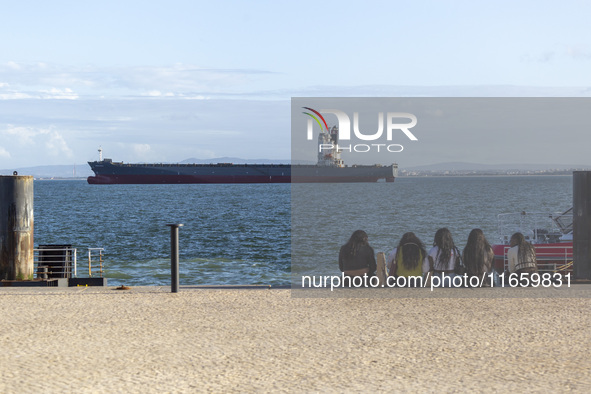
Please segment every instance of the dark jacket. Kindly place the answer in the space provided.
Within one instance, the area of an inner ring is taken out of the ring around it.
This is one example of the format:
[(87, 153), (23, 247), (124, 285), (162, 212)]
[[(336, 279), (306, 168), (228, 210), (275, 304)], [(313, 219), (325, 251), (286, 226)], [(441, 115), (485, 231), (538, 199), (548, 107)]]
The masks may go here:
[(368, 245), (364, 245), (358, 250), (356, 255), (351, 255), (346, 249), (346, 245), (343, 245), (340, 250), (339, 257), (339, 268), (341, 271), (356, 270), (365, 268), (369, 268), (369, 272), (368, 276), (374, 276), (377, 268), (373, 247)]

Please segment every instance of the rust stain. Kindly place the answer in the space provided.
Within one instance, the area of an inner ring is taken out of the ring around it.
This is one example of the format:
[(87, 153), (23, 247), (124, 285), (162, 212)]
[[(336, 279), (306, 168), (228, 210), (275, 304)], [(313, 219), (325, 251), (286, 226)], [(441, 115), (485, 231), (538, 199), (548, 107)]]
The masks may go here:
[(34, 227), (33, 212), (33, 181), (31, 176), (20, 177), (16, 180), (12, 179), (0, 179), (0, 279), (14, 280), (31, 278), (33, 274)]

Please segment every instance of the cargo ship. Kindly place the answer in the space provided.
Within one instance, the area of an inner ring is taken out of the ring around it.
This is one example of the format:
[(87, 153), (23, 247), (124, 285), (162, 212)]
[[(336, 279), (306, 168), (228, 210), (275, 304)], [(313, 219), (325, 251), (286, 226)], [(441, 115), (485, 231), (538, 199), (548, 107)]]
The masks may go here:
[(393, 182), (397, 174), (398, 167), (396, 163), (387, 166), (379, 165), (358, 165), (346, 166), (340, 156), (341, 151), (338, 147), (338, 129), (335, 125), (330, 131), (319, 134), (319, 144), (332, 145), (332, 149), (324, 150), (318, 154), (317, 164), (313, 165), (267, 164), (238, 164), (228, 163), (206, 164), (131, 164), (120, 162), (115, 162), (110, 159), (103, 159), (102, 148), (99, 148), (99, 161), (88, 162), (95, 175), (87, 178), (88, 184), (224, 184), (247, 183), (326, 183), (373, 182), (381, 181)]

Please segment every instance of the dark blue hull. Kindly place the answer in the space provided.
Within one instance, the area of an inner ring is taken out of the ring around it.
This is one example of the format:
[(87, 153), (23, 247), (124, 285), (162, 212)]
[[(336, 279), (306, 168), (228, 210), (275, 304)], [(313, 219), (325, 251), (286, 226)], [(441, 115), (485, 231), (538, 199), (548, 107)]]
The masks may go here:
[(390, 182), (394, 181), (396, 170), (395, 165), (389, 166), (325, 167), (310, 165), (264, 164), (132, 164), (116, 163), (108, 160), (88, 162), (96, 176), (88, 177), (88, 183), (93, 184), (185, 184), (189, 183), (200, 184), (263, 183), (322, 182), (340, 183), (351, 182), (375, 182), (381, 179)]

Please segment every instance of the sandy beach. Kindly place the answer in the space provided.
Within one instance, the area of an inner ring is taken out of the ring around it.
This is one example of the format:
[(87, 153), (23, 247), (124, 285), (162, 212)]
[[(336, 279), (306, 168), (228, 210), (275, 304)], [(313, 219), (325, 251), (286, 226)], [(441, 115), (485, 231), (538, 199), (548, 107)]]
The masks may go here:
[(172, 294), (169, 287), (140, 287), (120, 291), (113, 288), (0, 288), (1, 319), (0, 324), (0, 393), (41, 392), (222, 392), (276, 391), (293, 392), (434, 391), (464, 391), (589, 392), (591, 388), (591, 298), (345, 298), (293, 298), (290, 290), (214, 289), (182, 288), (180, 293)]

